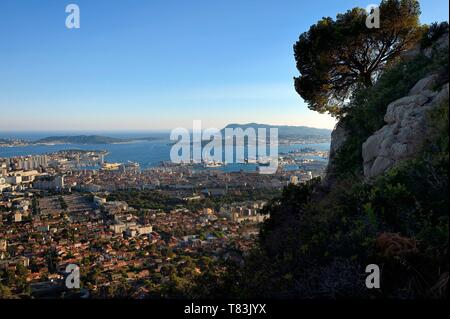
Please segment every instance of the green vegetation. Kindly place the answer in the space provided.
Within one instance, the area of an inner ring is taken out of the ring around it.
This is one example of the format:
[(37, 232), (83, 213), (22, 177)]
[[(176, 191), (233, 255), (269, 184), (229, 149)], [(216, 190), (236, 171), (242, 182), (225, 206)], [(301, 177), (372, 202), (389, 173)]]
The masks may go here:
[(43, 143), (54, 143), (77, 144), (104, 144), (119, 143), (124, 141), (122, 139), (114, 138), (104, 136), (92, 135), (88, 136), (84, 135), (78, 136), (52, 136), (41, 139), (35, 142), (36, 144)]
[(430, 58), (423, 55), (419, 55), (411, 61), (403, 61), (393, 65), (384, 72), (374, 86), (368, 88), (364, 88), (356, 92), (351, 100), (343, 110), (345, 116), (342, 120), (345, 127), (348, 133), (348, 138), (340, 150), (334, 162), (337, 168), (337, 172), (342, 176), (350, 174), (357, 176), (361, 175), (363, 167), (362, 162), (361, 146), (366, 139), (384, 125), (384, 117), (389, 103), (407, 95), (412, 86), (420, 79), (431, 73), (441, 72), (441, 82), (445, 80), (447, 76), (445, 70), (448, 69), (448, 55), (446, 50), (434, 52)]
[[(338, 178), (331, 189), (325, 188), (317, 178), (304, 185), (286, 187), (280, 197), (272, 200), (264, 212), (270, 215), (261, 228), (259, 244), (245, 259), (244, 265), (228, 265), (225, 274), (217, 273), (205, 283), (205, 297), (327, 298), (445, 298), (448, 293), (447, 286), (449, 269), (448, 256), (449, 197), (448, 174), (449, 152), (448, 100), (428, 114), (429, 127), (422, 151), (412, 159), (404, 162), (369, 183), (363, 182), (361, 148), (364, 141), (384, 125), (383, 118), (389, 103), (406, 95), (415, 83), (431, 73), (439, 73), (437, 88), (448, 81), (448, 48), (419, 55), (407, 61), (390, 61), (374, 85), (356, 87), (349, 101), (339, 112), (349, 136), (334, 161)], [(365, 287), (365, 267), (370, 264), (378, 264), (382, 270), (381, 289), (370, 290)], [(447, 24), (430, 26), (421, 41), (428, 49), (448, 28)], [(410, 3), (407, 1), (385, 1), (389, 2)], [(323, 105), (312, 108), (320, 111)]]
[[(441, 140), (442, 130), (432, 146), (433, 152), (425, 152), (417, 159), (407, 162), (379, 178), (371, 185), (349, 179), (338, 183), (331, 192), (321, 195), (320, 179), (304, 185), (286, 187), (280, 199), (274, 201), (264, 210), (272, 216), (262, 226), (259, 247), (245, 259), (245, 267), (231, 266), (226, 275), (217, 275), (206, 290), (217, 289), (211, 285), (221, 284), (222, 291), (216, 293), (230, 297), (301, 298), (389, 297), (402, 298), (425, 297), (444, 297), (444, 290), (437, 287), (448, 278), (448, 213), (449, 209), (448, 186), (448, 139), (444, 148)], [(382, 290), (369, 290), (364, 287), (365, 266), (372, 263), (382, 266)], [(444, 125), (448, 118), (439, 113), (440, 124)], [(442, 151), (436, 153), (436, 146)], [(445, 108), (448, 115), (448, 104)]]
[(123, 143), (141, 140), (149, 141), (159, 139), (155, 137), (148, 137), (128, 139), (120, 138), (116, 138), (104, 136), (96, 135), (79, 135), (77, 136), (52, 136), (40, 139), (32, 143), (35, 144), (93, 144), (106, 144)]
[(415, 44), (421, 33), (419, 22), (420, 9), (417, 0), (383, 0), (378, 9), (383, 21), (378, 28), (367, 28), (366, 23), (367, 13), (363, 9), (355, 8), (343, 14), (338, 14), (335, 21), (331, 18), (324, 18), (311, 27), (308, 32), (303, 33), (294, 47), (295, 57), (298, 69), (301, 75), (295, 79), (295, 86), (297, 91), (308, 104), (309, 108), (321, 112), (328, 112), (333, 115), (341, 115), (341, 109), (354, 91), (364, 87), (369, 88), (389, 63), (399, 56), (401, 52)]
[(57, 271), (57, 267), (59, 260), (59, 258), (56, 249), (52, 248), (48, 249), (45, 255), (46, 263), (47, 263), (48, 271), (51, 273), (56, 273)]
[(169, 211), (175, 208), (184, 202), (180, 199), (178, 199), (167, 195), (160, 191), (146, 190), (140, 191), (142, 190), (128, 189), (130, 190), (117, 191), (108, 196), (107, 201), (125, 201), (132, 207), (136, 209), (159, 209)]
[(304, 126), (298, 126), (276, 125), (272, 125), (253, 123), (248, 123), (246, 124), (229, 124), (222, 130), (222, 134), (225, 134), (225, 129), (235, 129), (239, 128), (245, 131), (246, 129), (251, 128), (255, 129), (256, 132), (259, 128), (266, 129), (266, 132), (269, 132), (271, 128), (277, 128), (279, 137), (296, 136), (304, 138), (309, 137), (329, 137), (332, 131), (328, 129), (323, 129)]
[(237, 193), (231, 191), (221, 196), (204, 198), (200, 200), (191, 201), (185, 204), (186, 207), (192, 211), (196, 211), (203, 208), (212, 208), (219, 212), (221, 206), (225, 204), (229, 204), (243, 202), (248, 201), (269, 200), (281, 194), (280, 190), (268, 189), (244, 189), (246, 190), (241, 190)]
[(32, 199), (32, 214), (34, 215), (38, 215), (40, 213), (39, 202), (36, 196), (35, 195)]
[(30, 289), (29, 285), (26, 280), (29, 271), (22, 263), (17, 263), (14, 269), (10, 268), (8, 269), (0, 270), (0, 299), (16, 298), (19, 296), (30, 296)]
[(170, 195), (163, 190), (142, 190), (130, 189), (117, 191), (109, 195), (107, 199), (109, 201), (125, 201), (132, 207), (139, 210), (148, 209), (159, 209), (167, 212), (180, 207), (184, 207), (192, 211), (196, 211), (205, 208), (212, 208), (219, 210), (222, 205), (245, 201), (268, 200), (279, 195), (279, 191), (276, 190), (252, 189), (241, 190), (237, 193), (231, 191), (221, 196), (204, 198), (197, 200), (185, 201), (181, 198), (177, 198), (176, 196)]
[(427, 32), (421, 41), (421, 47), (423, 48), (427, 48), (429, 47), (442, 36), (447, 32), (448, 32), (449, 26), (448, 22), (446, 22), (438, 23), (436, 22), (431, 24), (428, 28)]

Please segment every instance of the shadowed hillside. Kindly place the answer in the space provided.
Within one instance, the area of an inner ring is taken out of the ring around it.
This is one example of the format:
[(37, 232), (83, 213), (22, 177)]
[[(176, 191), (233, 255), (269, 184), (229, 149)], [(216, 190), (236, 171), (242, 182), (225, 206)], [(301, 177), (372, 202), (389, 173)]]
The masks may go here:
[[(261, 228), (259, 244), (242, 264), (227, 264), (225, 274), (208, 275), (206, 295), (201, 292), (199, 296), (291, 298), (445, 298), (448, 293), (448, 219), (449, 215), (448, 178), (448, 23), (428, 26), (416, 25), (418, 36), (374, 74), (371, 81), (353, 82), (344, 94), (341, 86), (338, 91), (324, 93), (330, 100), (349, 93), (348, 100), (338, 105), (321, 99), (324, 95), (311, 95), (297, 86), (297, 91), (311, 98), (311, 107), (321, 111), (327, 109), (340, 119), (332, 135), (330, 161), (325, 180), (316, 179), (303, 185), (286, 187), (281, 197), (274, 200), (264, 209), (269, 216)], [(370, 263), (378, 265), (381, 272), (380, 289), (368, 289), (365, 284), (367, 267)], [(346, 28), (343, 24), (356, 17), (358, 12), (354, 10), (339, 18), (339, 28)], [(320, 21), (308, 35), (302, 35), (299, 39), (312, 39), (311, 33), (325, 26)], [(305, 52), (296, 51), (298, 64), (308, 59), (298, 57)], [(335, 72), (332, 62), (327, 61), (331, 73)], [(353, 38), (356, 51), (360, 43)], [(391, 5), (400, 4), (396, 1), (385, 1)], [(331, 87), (324, 86), (324, 92)]]

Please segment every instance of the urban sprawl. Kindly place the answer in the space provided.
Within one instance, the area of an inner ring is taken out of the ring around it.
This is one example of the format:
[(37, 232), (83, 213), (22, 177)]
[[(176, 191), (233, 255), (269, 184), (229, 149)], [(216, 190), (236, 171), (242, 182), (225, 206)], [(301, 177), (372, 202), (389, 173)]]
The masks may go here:
[[(259, 225), (267, 216), (264, 212), (265, 203), (279, 195), (285, 185), (301, 183), (323, 173), (326, 161), (305, 159), (304, 154), (327, 158), (328, 153), (307, 149), (280, 154), (277, 173), (269, 175), (259, 174), (257, 170), (227, 172), (211, 165), (162, 163), (154, 168), (141, 170), (138, 163), (105, 163), (106, 152), (71, 150), (48, 154), (6, 158), (0, 158), (0, 286), (3, 294), (26, 298), (52, 297), (56, 298), (85, 297), (94, 298), (126, 296), (134, 298), (173, 296), (178, 288), (191, 285), (196, 276), (209, 271), (220, 271), (219, 262), (230, 260), (240, 264), (244, 255), (252, 248), (258, 235)], [(69, 289), (65, 284), (67, 264), (79, 266), (81, 277), (81, 289)]]

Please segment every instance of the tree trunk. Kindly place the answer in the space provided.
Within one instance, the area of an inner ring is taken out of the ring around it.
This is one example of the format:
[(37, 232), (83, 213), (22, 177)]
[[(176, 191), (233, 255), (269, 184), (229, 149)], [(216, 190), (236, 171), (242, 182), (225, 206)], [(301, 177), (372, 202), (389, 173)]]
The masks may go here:
[(365, 73), (364, 75), (363, 73), (363, 78), (362, 78), (364, 86), (367, 88), (372, 86), (373, 85), (372, 76), (371, 78), (371, 73)]

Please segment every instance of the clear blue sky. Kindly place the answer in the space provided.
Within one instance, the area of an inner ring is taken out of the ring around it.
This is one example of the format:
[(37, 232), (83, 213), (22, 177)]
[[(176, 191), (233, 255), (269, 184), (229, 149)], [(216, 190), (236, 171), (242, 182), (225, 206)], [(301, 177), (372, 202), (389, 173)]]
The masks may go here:
[[(15, 130), (145, 130), (171, 128), (179, 126), (191, 127), (193, 118), (202, 120), (205, 126), (220, 127), (230, 122), (253, 122), (330, 127), (334, 125), (333, 119), (308, 110), (293, 88), (292, 78), (297, 75), (292, 48), (299, 35), (323, 16), (333, 16), (355, 6), (363, 7), (376, 1), (347, 0), (343, 1), (317, 0), (311, 1), (253, 0), (69, 0), (0, 0), (0, 131)], [(421, 0), (423, 23), (448, 20), (448, 0)], [(65, 6), (70, 3), (78, 4), (81, 11), (81, 29), (68, 31), (65, 26)]]

